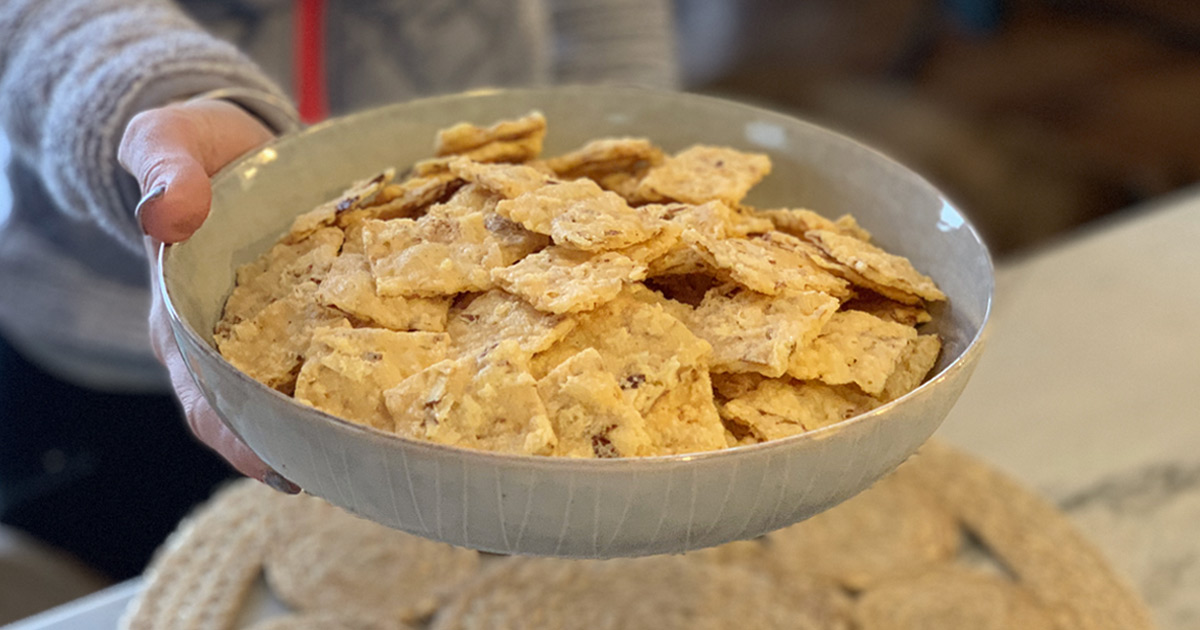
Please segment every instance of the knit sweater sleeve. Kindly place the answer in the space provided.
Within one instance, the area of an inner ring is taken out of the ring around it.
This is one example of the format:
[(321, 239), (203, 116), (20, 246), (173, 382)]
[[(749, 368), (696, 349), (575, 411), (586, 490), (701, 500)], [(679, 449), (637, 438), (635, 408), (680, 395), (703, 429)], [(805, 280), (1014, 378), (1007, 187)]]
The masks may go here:
[(59, 211), (93, 223), (136, 251), (141, 250), (141, 234), (131, 213), (139, 195), (136, 184), (117, 163), (117, 148), (128, 121), (139, 111), (226, 87), (265, 97), (239, 102), (266, 121), (287, 121), (296, 119), (284, 95), (258, 68), (231, 45), (212, 36), (187, 17), (175, 3), (159, 0), (6, 0), (0, 4), (0, 122), (13, 147), (13, 156), (39, 175)]
[(677, 88), (680, 80), (671, 0), (550, 0), (551, 23), (556, 34), (556, 80), (566, 83), (585, 82), (620, 82), (667, 88)]

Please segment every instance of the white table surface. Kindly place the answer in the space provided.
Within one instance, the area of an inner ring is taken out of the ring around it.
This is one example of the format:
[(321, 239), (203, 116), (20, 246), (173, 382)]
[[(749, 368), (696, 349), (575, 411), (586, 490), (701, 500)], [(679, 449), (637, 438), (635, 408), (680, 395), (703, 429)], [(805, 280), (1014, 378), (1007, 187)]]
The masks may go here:
[[(1144, 208), (1135, 209), (1002, 266), (998, 271), (996, 305), (987, 349), (965, 393), (937, 435), (997, 465), (1059, 502), (1151, 604), (1162, 630), (1200, 629), (1200, 415), (1196, 411), (1200, 396), (1200, 188)], [(5, 628), (9, 630), (114, 630), (122, 608), (140, 584), (133, 580)]]

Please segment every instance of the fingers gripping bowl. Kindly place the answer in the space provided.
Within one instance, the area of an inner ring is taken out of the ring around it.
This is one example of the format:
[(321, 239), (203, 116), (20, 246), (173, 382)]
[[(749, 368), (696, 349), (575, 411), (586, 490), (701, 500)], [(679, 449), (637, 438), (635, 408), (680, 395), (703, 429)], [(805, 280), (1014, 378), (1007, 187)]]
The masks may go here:
[[(960, 394), (980, 354), (994, 286), (987, 248), (961, 214), (924, 180), (871, 149), (807, 123), (754, 108), (691, 95), (609, 87), (480, 92), (395, 105), (318, 125), (244, 158), (214, 178), (214, 201), (208, 221), (189, 241), (163, 250), (162, 285), (175, 334), (191, 371), (213, 407), (262, 459), (309, 492), (368, 518), (411, 533), (491, 552), (578, 557), (611, 557), (676, 552), (754, 536), (802, 520), (853, 496), (899, 464), (933, 433)], [(769, 154), (774, 172), (746, 200), (759, 207), (810, 207), (829, 217), (852, 213), (883, 249), (906, 257), (935, 280), (949, 300), (932, 306), (933, 320), (923, 329), (941, 336), (943, 352), (925, 384), (899, 399), (833, 426), (768, 442), (704, 453), (607, 460), (524, 456), (463, 449), (388, 434), (327, 415), (263, 385), (237, 370), (214, 350), (212, 332), (234, 283), (234, 269), (255, 259), (284, 233), (297, 215), (336, 195), (347, 183), (387, 167), (412, 164), (427, 157), (434, 132), (462, 121), (484, 122), (515, 117), (537, 108), (552, 122), (545, 154), (561, 153), (600, 136), (648, 136), (669, 152), (702, 142)]]

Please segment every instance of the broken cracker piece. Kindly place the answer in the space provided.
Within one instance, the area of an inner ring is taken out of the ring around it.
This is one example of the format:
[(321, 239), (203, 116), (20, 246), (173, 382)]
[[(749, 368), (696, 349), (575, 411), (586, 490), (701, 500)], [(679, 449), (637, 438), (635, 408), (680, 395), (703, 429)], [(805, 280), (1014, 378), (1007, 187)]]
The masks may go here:
[(559, 246), (551, 246), (510, 266), (494, 269), (491, 273), (491, 280), (509, 292), (521, 296), (539, 310), (558, 314), (590, 310), (615, 298), (625, 284), (643, 279), (647, 267), (616, 252), (589, 253)]
[(931, 278), (915, 270), (910, 262), (905, 258), (888, 253), (877, 247), (853, 237), (827, 230), (810, 230), (805, 236), (819, 247), (843, 269), (853, 271), (853, 276), (847, 274), (847, 279), (896, 300), (910, 304), (919, 303), (919, 300), (942, 301), (947, 298), (937, 287)]
[(368, 205), (388, 186), (395, 176), (395, 170), (390, 168), (372, 177), (355, 182), (338, 196), (297, 217), (290, 227), (287, 240), (295, 241), (306, 237), (320, 228), (331, 226), (339, 213), (347, 212)]
[(880, 395), (889, 377), (895, 370), (905, 349), (917, 336), (915, 329), (856, 311), (838, 311), (829, 321), (810, 345), (798, 347), (790, 359), (787, 373), (792, 377), (803, 380), (817, 379), (831, 385), (854, 383), (870, 395)]
[(295, 398), (299, 401), (336, 416), (386, 431), (392, 431), (393, 423), (384, 403), (383, 392), (423, 369), (446, 358), (450, 340), (446, 333), (416, 332), (402, 332), (373, 328), (322, 327), (314, 329), (296, 385)]
[(489, 164), (472, 161), (466, 158), (455, 158), (448, 162), (448, 167), (451, 172), (465, 180), (474, 183), (507, 199), (513, 199), (521, 195), (542, 187), (555, 180), (540, 170), (531, 166), (516, 164)]
[(538, 391), (546, 406), (547, 412), (559, 441), (553, 455), (588, 458), (607, 458), (641, 456), (653, 454), (653, 447), (642, 417), (625, 398), (615, 376), (606, 371), (600, 354), (594, 348), (588, 348), (566, 360), (538, 381)]
[(749, 392), (725, 402), (719, 407), (722, 417), (744, 427), (761, 440), (773, 440), (821, 428), (858, 415), (878, 405), (877, 401), (850, 387), (832, 386), (817, 382), (801, 383), (784, 379), (765, 379)]
[(896, 368), (888, 378), (878, 397), (885, 402), (889, 402), (911, 391), (921, 384), (935, 364), (940, 353), (942, 345), (939, 336), (932, 334), (919, 335), (908, 343), (898, 360)]
[(737, 205), (751, 188), (771, 171), (770, 159), (764, 154), (746, 153), (729, 148), (696, 145), (667, 159), (660, 165), (651, 169), (638, 185), (637, 193), (648, 199), (672, 200), (695, 204), (702, 204), (715, 199), (730, 205)]
[(222, 356), (241, 371), (269, 387), (290, 394), (295, 384), (297, 373), (303, 361), (314, 329), (325, 326), (351, 327), (349, 321), (337, 310), (318, 304), (315, 297), (317, 286), (314, 282), (306, 282), (294, 288), (289, 295), (269, 304), (249, 319), (232, 326), (223, 334), (215, 335), (216, 344)]
[(527, 159), (536, 158), (540, 152), (547, 125), (545, 118), (540, 112), (534, 111), (520, 118), (500, 121), (486, 128), (463, 122), (438, 132), (435, 145), (435, 155), (441, 157), (452, 155), (464, 155), (480, 161), (477, 155), (486, 155), (486, 146), (492, 144), (516, 144), (530, 147)]
[(849, 296), (847, 283), (814, 263), (807, 257), (779, 246), (772, 241), (755, 237), (744, 239), (726, 239), (712, 238), (691, 229), (684, 231), (682, 238), (707, 264), (735, 282), (760, 293), (775, 295), (784, 289), (800, 291), (821, 291), (840, 298)]
[(679, 454), (717, 450), (727, 447), (726, 432), (714, 401), (710, 374), (702, 366), (682, 370), (678, 376), (678, 384), (668, 389), (658, 397), (644, 414), (647, 431), (653, 439), (654, 452), (664, 454)]
[(789, 366), (789, 360), (797, 346), (804, 347), (813, 341), (837, 310), (839, 303), (837, 299), (820, 292), (783, 290), (773, 297), (751, 291), (736, 285), (725, 285), (709, 290), (701, 303), (686, 321), (693, 332), (710, 343), (713, 348), (711, 367), (714, 372), (756, 372), (769, 377), (783, 376)]
[(323, 226), (302, 239), (278, 243), (254, 261), (238, 268), (236, 272), (236, 284), (225, 304), (221, 318), (216, 327), (218, 335), (241, 322), (251, 318), (269, 304), (290, 294), (295, 287), (306, 282), (320, 282), (329, 271), (343, 242), (343, 235), (339, 229)]
[(496, 207), (497, 213), (519, 223), (529, 230), (551, 236), (555, 243), (589, 251), (615, 250), (644, 241), (658, 230), (657, 220), (647, 212), (633, 208), (617, 194), (603, 190), (593, 181), (586, 179), (547, 185), (525, 193), (516, 198), (502, 201)]
[(837, 232), (867, 242), (871, 240), (871, 235), (857, 223), (851, 215), (844, 215), (836, 220), (830, 220), (819, 214), (807, 209), (772, 209), (752, 211), (753, 215), (769, 219), (777, 230), (797, 237), (804, 238), (807, 232), (813, 230), (825, 230)]
[(551, 455), (557, 441), (544, 406), (537, 392), (536, 382), (529, 372), (527, 355), (514, 340), (505, 340), (481, 356), (469, 356), (440, 362), (406, 379), (384, 394), (386, 405), (393, 419), (396, 434), (455, 446), (501, 452), (541, 455)]
[(439, 332), (445, 330), (450, 301), (448, 297), (427, 298), (394, 296), (382, 297), (376, 294), (375, 283), (367, 258), (360, 254), (349, 254), (343, 253), (334, 262), (317, 291), (317, 300), (322, 304), (341, 310), (361, 325), (380, 327), (396, 331), (424, 331)]
[(548, 348), (571, 330), (576, 323), (574, 319), (539, 311), (520, 298), (506, 292), (496, 289), (474, 297), (463, 307), (456, 306), (446, 328), (453, 340), (455, 356), (481, 353), (489, 346), (506, 339), (514, 340), (524, 352), (531, 356)]

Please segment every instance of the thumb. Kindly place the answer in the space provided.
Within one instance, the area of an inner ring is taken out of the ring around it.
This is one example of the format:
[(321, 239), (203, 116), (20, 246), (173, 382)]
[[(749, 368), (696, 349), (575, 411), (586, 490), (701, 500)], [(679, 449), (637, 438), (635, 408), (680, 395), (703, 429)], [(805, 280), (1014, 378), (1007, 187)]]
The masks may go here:
[(239, 156), (271, 139), (272, 133), (254, 117), (236, 105), (223, 101), (210, 100), (182, 103), (142, 112), (131, 120), (122, 139), (118, 154), (119, 161), (139, 182), (143, 198), (138, 207), (138, 217), (146, 234), (168, 243), (184, 240), (197, 230), (207, 217), (212, 199), (210, 176)]

